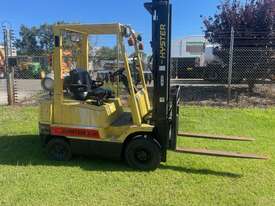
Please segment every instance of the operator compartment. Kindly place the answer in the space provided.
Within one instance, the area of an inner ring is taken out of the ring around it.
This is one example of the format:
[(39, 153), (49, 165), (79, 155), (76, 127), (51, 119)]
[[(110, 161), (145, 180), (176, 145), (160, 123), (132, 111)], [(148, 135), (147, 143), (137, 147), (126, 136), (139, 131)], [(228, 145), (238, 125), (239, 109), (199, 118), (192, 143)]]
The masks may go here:
[(93, 80), (90, 73), (85, 69), (76, 68), (78, 69), (72, 69), (69, 73), (69, 75), (65, 76), (63, 81), (64, 97), (60, 113), (60, 121), (55, 121), (56, 124), (69, 125), (78, 125), (82, 127), (94, 127), (105, 128), (109, 126), (117, 119), (122, 115), (122, 106), (119, 98), (115, 98), (113, 90), (108, 88), (104, 88), (104, 82), (101, 80)]
[[(102, 139), (111, 138), (115, 135), (119, 138), (120, 136), (133, 126), (136, 128), (141, 126), (144, 122), (144, 117), (150, 113), (150, 104), (144, 76), (143, 63), (141, 56), (142, 42), (142, 38), (128, 26), (117, 24), (98, 24), (96, 25), (56, 25), (54, 28), (54, 47), (52, 67), (52, 71), (43, 81), (42, 85), (45, 90), (49, 91), (51, 98), (42, 102), (40, 112), (40, 123), (54, 127), (59, 126), (67, 128), (84, 129), (91, 129), (98, 130)], [(125, 42), (129, 43), (126, 49)], [(110, 46), (111, 42), (116, 45)]]
[[(122, 112), (122, 106), (120, 100), (117, 98), (115, 99), (112, 89), (103, 88), (104, 82), (100, 80), (92, 80), (91, 76), (86, 70), (80, 69), (75, 69), (69, 72), (71, 73), (67, 78), (67, 82), (72, 99), (68, 99), (64, 101), (64, 113), (71, 112), (73, 119), (64, 120), (74, 124), (78, 123), (83, 126), (93, 126), (100, 127), (104, 128), (109, 126), (112, 122), (120, 116)], [(69, 107), (69, 111), (65, 111), (67, 107)]]
[[(104, 129), (118, 122), (119, 119), (124, 119), (123, 117), (128, 116), (129, 112), (124, 112), (120, 92), (125, 86), (125, 90), (129, 90), (127, 85), (128, 80), (125, 74), (125, 62), (123, 61), (121, 51), (116, 50), (117, 46), (104, 46), (105, 42), (117, 43), (119, 33), (125, 30), (120, 24), (101, 24), (96, 25), (90, 25), (78, 27), (78, 25), (60, 25), (56, 26), (55, 37), (55, 47), (52, 59), (51, 68), (52, 72), (42, 81), (43, 88), (51, 93), (51, 98), (42, 102), (40, 112), (40, 123), (54, 125), (58, 125), (78, 127), (92, 127)], [(132, 116), (129, 120), (131, 123)]]

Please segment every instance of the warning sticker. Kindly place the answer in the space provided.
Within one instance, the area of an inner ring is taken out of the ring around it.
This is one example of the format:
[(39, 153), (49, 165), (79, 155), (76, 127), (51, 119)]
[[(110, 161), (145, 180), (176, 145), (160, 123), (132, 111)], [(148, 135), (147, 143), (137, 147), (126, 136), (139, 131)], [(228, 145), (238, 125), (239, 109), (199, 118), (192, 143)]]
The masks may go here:
[(77, 128), (59, 127), (51, 127), (51, 135), (62, 136), (80, 137), (93, 138), (98, 139), (100, 138), (100, 134), (99, 134), (98, 130), (90, 129)]
[(166, 71), (166, 66), (159, 66), (159, 71)]
[(163, 97), (161, 97), (159, 101), (161, 102), (159, 103), (165, 103), (165, 98)]

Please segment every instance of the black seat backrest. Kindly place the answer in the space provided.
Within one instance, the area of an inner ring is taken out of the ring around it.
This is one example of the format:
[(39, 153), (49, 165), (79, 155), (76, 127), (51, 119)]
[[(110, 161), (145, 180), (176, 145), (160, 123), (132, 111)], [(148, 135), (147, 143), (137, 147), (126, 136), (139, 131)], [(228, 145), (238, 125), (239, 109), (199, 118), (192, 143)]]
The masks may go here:
[(91, 86), (92, 81), (90, 76), (88, 72), (84, 70), (80, 69), (75, 69), (70, 72), (71, 81), (71, 85), (75, 85), (75, 86), (79, 85), (83, 85), (87, 86), (87, 89), (88, 87), (90, 91), (92, 84)]
[(75, 69), (71, 71), (70, 72), (70, 84), (69, 89), (72, 94), (73, 94), (75, 99), (83, 101), (87, 99), (89, 92), (91, 92), (92, 88), (92, 81), (90, 76), (88, 72), (84, 70), (80, 69)]
[(87, 71), (80, 69), (75, 69), (70, 72), (70, 84), (69, 89), (70, 91), (73, 95), (76, 100), (78, 100), (83, 101), (88, 99), (89, 98), (93, 98), (97, 100), (98, 101), (100, 101), (105, 98), (109, 98), (112, 97), (112, 92), (104, 89), (100, 89), (98, 85), (97, 86), (96, 81), (93, 81), (90, 75)]

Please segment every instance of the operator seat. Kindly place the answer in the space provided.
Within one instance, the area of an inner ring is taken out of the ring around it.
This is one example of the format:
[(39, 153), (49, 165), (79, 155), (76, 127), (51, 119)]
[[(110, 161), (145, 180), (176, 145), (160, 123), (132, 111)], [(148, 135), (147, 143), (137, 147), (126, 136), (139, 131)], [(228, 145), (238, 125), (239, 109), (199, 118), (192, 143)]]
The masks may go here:
[(83, 101), (90, 99), (96, 100), (98, 104), (103, 104), (101, 103), (105, 100), (113, 97), (113, 93), (111, 90), (100, 88), (102, 87), (104, 83), (100, 81), (96, 81), (92, 80), (90, 75), (86, 70), (80, 69), (75, 69), (71, 71), (70, 72), (70, 84), (69, 88), (70, 92), (71, 92), (76, 100)]

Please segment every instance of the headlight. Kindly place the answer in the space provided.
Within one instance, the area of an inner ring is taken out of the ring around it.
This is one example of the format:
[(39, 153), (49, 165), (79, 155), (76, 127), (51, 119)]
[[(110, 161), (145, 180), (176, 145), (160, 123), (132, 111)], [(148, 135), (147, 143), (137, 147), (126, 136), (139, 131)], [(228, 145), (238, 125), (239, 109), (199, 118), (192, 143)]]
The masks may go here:
[(48, 75), (43, 79), (41, 83), (42, 87), (45, 91), (52, 92), (54, 88), (54, 79), (53, 75), (49, 74), (51, 75)]

